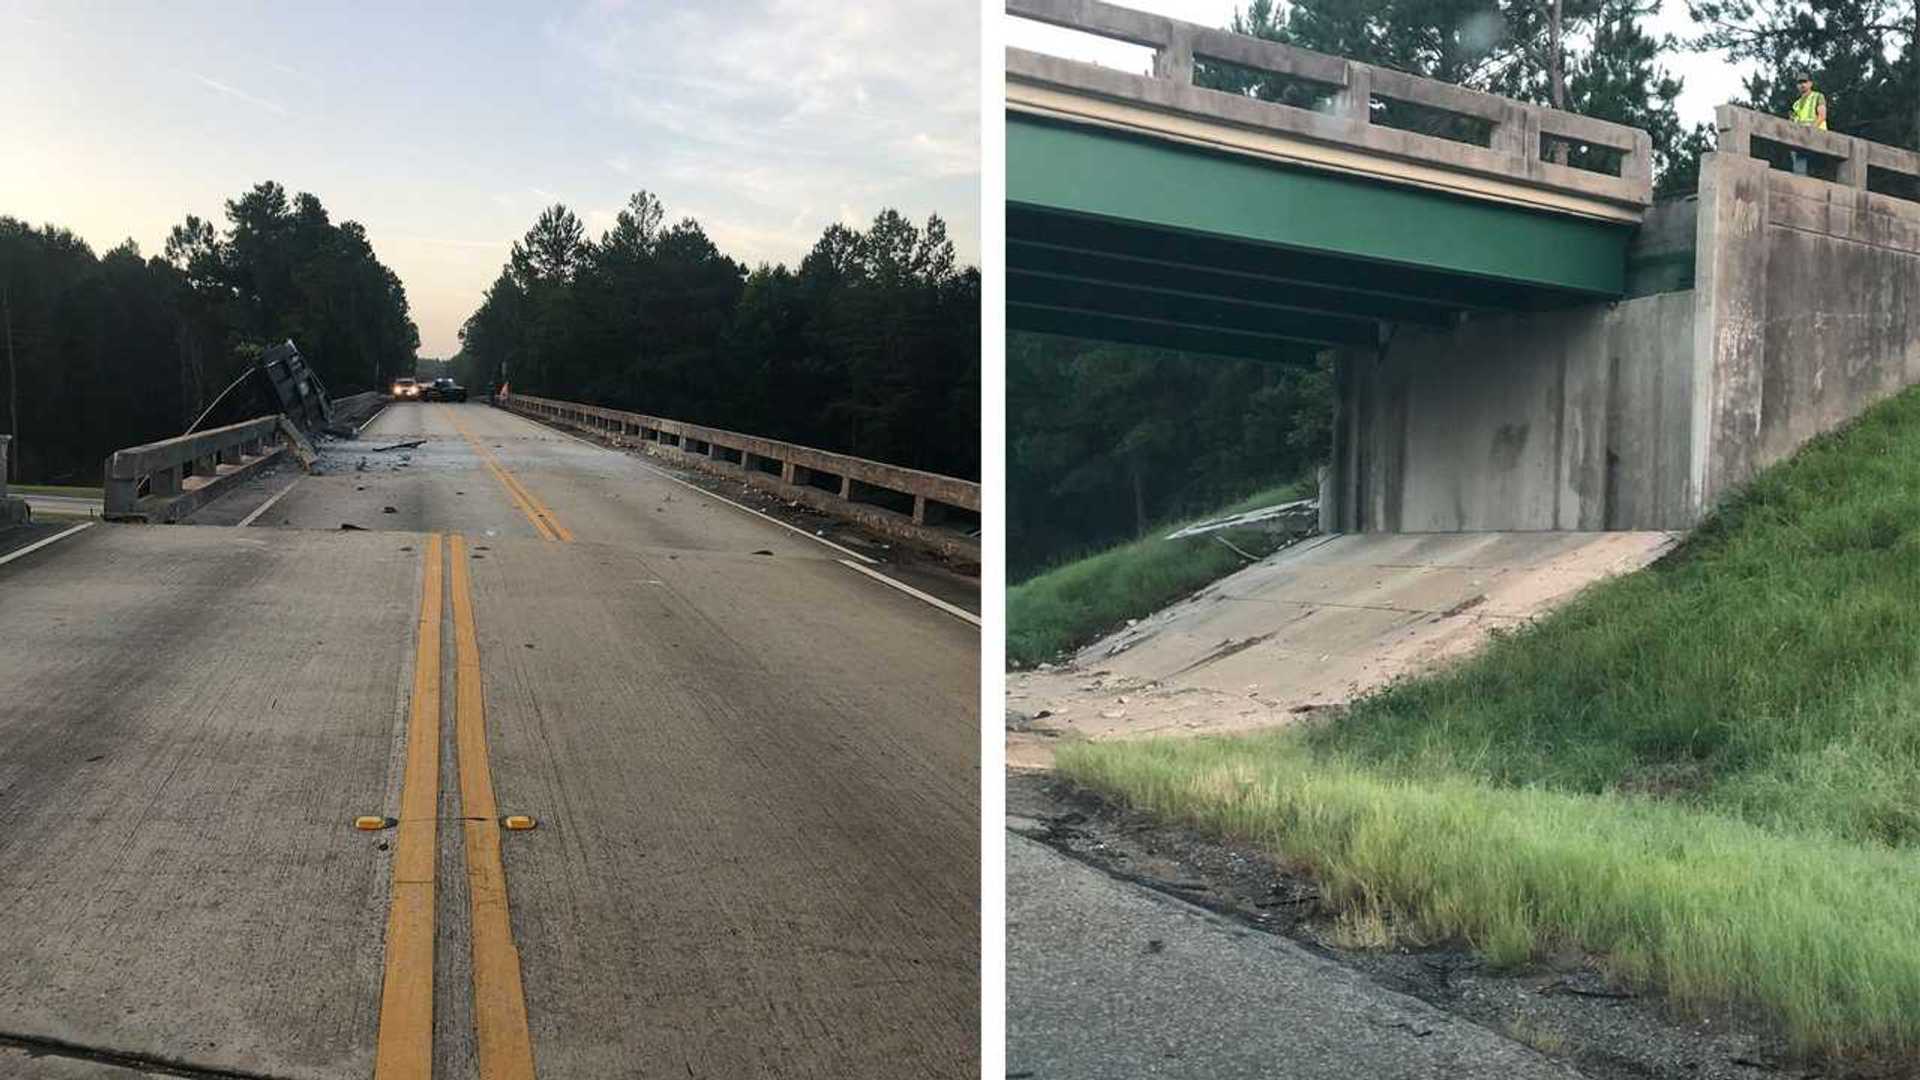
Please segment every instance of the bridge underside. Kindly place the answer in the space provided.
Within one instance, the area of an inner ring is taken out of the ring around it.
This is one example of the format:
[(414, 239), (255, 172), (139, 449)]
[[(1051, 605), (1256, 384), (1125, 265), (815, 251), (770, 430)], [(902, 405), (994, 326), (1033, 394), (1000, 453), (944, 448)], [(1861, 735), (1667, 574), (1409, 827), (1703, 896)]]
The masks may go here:
[(1007, 117), (1008, 328), (1261, 359), (1306, 362), (1320, 347), (1376, 345), (1388, 323), (1444, 327), (1466, 311), (1533, 311), (1617, 297), (1625, 291), (1627, 226), (1257, 160), (1011, 113)]

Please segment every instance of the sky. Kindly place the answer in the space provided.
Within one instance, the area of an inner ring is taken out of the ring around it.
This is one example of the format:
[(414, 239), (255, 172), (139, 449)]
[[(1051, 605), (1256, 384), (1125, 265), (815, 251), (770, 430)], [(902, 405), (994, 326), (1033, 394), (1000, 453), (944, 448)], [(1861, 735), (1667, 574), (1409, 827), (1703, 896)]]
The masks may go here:
[(694, 216), (723, 252), (746, 264), (799, 261), (829, 223), (863, 228), (889, 206), (918, 222), (938, 212), (965, 263), (979, 263), (980, 17), (974, 0), (905, 0), (871, 5), (749, 0), (707, 5), (651, 0), (551, 3), (95, 3), (0, 0), (0, 215), (71, 228), (101, 253), (130, 236), (145, 254), (160, 254), (168, 229), (190, 213), (224, 223), (223, 203), (264, 179), (318, 195), (335, 221), (361, 221), (379, 257), (403, 279), (428, 358), (457, 352), (457, 332), (543, 205), (565, 202), (598, 237), (634, 190), (649, 189), (665, 202), (669, 221)]
[[(1683, 79), (1683, 90), (1676, 103), (1683, 128), (1690, 130), (1696, 123), (1712, 123), (1714, 106), (1744, 96), (1743, 79), (1750, 73), (1724, 61), (1719, 55), (1676, 51), (1660, 60), (1670, 74)], [(1090, 61), (1123, 70), (1144, 72), (1151, 64), (1151, 51), (1013, 18), (1005, 18), (1006, 44), (1055, 55)], [(1226, 27), (1237, 9), (1244, 9), (1246, 0), (1119, 0), (1123, 6), (1209, 26)], [(1681, 0), (1665, 0), (1659, 11), (1642, 24), (1651, 34), (1671, 34), (1683, 40), (1698, 35), (1699, 29), (1688, 16)]]

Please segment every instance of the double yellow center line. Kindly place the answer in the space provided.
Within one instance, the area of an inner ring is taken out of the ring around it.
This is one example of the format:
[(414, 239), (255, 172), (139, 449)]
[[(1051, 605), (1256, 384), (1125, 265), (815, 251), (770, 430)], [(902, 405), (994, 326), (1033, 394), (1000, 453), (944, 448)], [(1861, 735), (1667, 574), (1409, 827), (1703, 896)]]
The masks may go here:
[(397, 829), (375, 1073), (376, 1080), (428, 1080), (433, 1068), (434, 884), (437, 856), (441, 698), (443, 552), (448, 556), (454, 643), (454, 738), (458, 757), (462, 829), (470, 904), (474, 1023), (481, 1080), (531, 1080), (535, 1075), (518, 951), (512, 935), (496, 805), (488, 759), (483, 692), (467, 549), (463, 537), (433, 535), (427, 547), (399, 823)]
[(451, 409), (446, 409), (448, 419), (455, 428), (477, 452), (485, 466), (508, 493), (509, 498), (545, 540), (572, 543), (573, 535), (542, 502), (509, 471), (474, 434), (463, 425)]

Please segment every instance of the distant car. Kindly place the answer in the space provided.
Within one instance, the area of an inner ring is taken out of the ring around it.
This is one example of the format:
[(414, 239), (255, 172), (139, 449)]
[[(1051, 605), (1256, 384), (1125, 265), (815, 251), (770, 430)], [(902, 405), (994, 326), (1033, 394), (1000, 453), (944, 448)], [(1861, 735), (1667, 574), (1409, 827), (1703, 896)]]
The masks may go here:
[(467, 398), (467, 390), (450, 378), (443, 377), (436, 379), (426, 387), (422, 395), (424, 400), (448, 402), (452, 401), (465, 402)]
[(403, 377), (395, 380), (392, 389), (392, 397), (397, 400), (410, 399), (418, 399), (421, 395), (421, 388), (413, 377)]

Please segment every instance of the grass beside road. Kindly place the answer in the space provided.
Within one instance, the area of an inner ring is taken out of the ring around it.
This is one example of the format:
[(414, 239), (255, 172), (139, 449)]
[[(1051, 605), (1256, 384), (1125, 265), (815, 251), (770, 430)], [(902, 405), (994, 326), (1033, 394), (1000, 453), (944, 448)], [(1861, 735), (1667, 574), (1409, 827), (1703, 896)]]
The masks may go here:
[(96, 487), (82, 487), (30, 484), (8, 484), (7, 489), (9, 494), (63, 496), (81, 499), (99, 500), (103, 498), (103, 489)]
[(1920, 1043), (1920, 719), (1920, 392), (1907, 392), (1767, 473), (1662, 565), (1601, 585), (1529, 629), (1497, 639), (1479, 657), (1438, 676), (1393, 686), (1314, 729), (1223, 740), (1062, 745), (1057, 764), (1065, 775), (1147, 809), (1256, 842), (1323, 874), (1334, 896), (1424, 935), (1465, 937), (1502, 964), (1571, 947), (1601, 955), (1624, 978), (1661, 987), (1682, 1004), (1744, 1003), (1765, 1009), (1804, 1050), (1901, 1055)]
[(1167, 542), (1163, 537), (1189, 524), (1303, 498), (1304, 485), (1292, 484), (1264, 490), (1232, 505), (1187, 521), (1154, 528), (1144, 537), (1053, 568), (1007, 590), (1007, 655), (1010, 663), (1027, 666), (1054, 659), (1123, 625), (1127, 620), (1152, 613), (1245, 566), (1247, 561), (1214, 537), (1219, 536), (1253, 555), (1264, 556), (1276, 548), (1272, 537), (1255, 529), (1237, 529), (1218, 534)]
[(1076, 781), (1161, 816), (1257, 844), (1318, 875), (1331, 901), (1388, 923), (1402, 939), (1469, 941), (1497, 965), (1513, 965), (1566, 946), (1603, 955), (1612, 972), (1631, 983), (1661, 986), (1681, 1006), (1748, 1005), (1768, 1012), (1802, 1049), (1844, 1054), (1869, 1048), (1878, 1055), (1904, 1055), (1920, 1045), (1920, 862), (1908, 852), (1771, 831), (1739, 820), (1646, 798), (1496, 787), (1453, 776), (1419, 782), (1318, 758), (1293, 738), (1266, 735), (1234, 739), (1063, 743), (1056, 767)]

